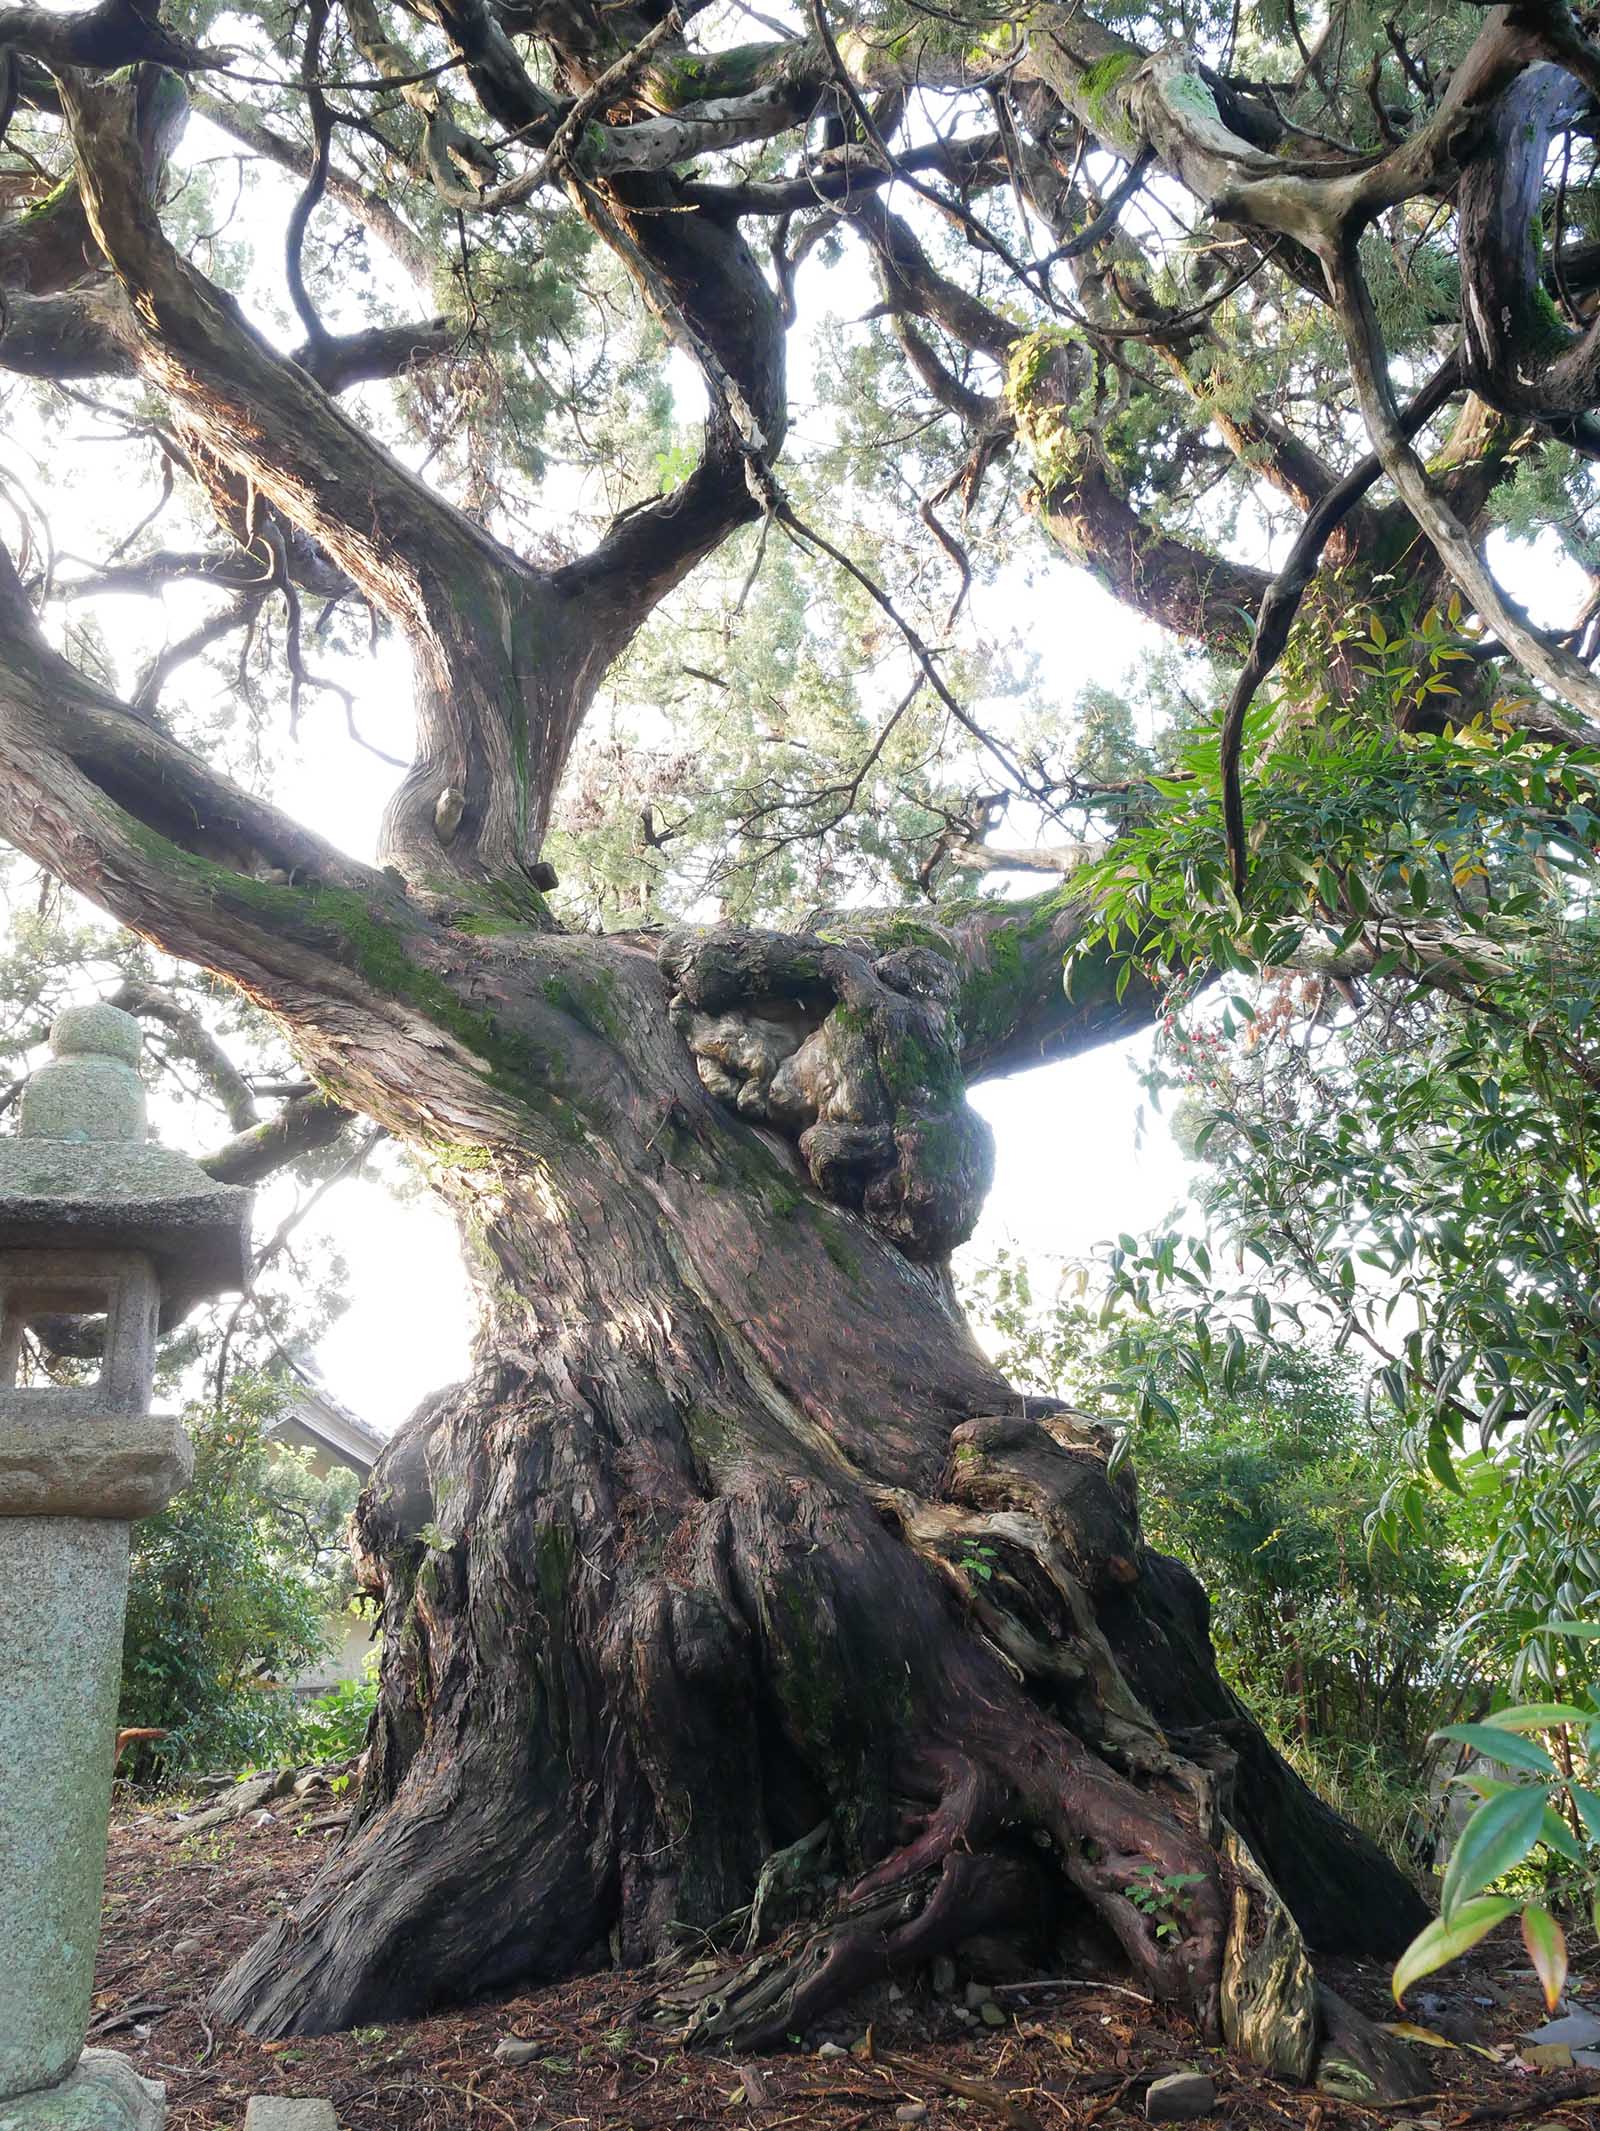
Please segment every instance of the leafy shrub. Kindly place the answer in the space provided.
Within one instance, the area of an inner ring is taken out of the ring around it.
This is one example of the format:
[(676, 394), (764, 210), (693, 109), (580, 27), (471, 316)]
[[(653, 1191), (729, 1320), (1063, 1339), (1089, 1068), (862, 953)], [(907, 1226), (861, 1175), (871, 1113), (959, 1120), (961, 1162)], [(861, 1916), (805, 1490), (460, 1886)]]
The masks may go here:
[[(1565, 1701), (1500, 1707), (1481, 1721), (1445, 1727), (1439, 1736), (1470, 1748), (1475, 1757), (1460, 1780), (1480, 1798), (1455, 1844), (1442, 1884), (1441, 1915), (1415, 1938), (1397, 1964), (1392, 1985), (1397, 2002), (1413, 1982), (1456, 1959), (1513, 1914), (1519, 1913), (1523, 1941), (1552, 2013), (1560, 2000), (1568, 1969), (1567, 1935), (1543, 1899), (1530, 1899), (1516, 1881), (1542, 1877), (1548, 1861), (1570, 1897), (1580, 1889), (1591, 1905), (1596, 1931), (1600, 1934), (1600, 1794), (1580, 1776), (1594, 1777), (1600, 1757), (1600, 1709), (1590, 1699), (1587, 1706)], [(1550, 1623), (1546, 1632), (1586, 1642), (1600, 1640), (1600, 1623)]]
[(315, 1762), (354, 1758), (364, 1748), (369, 1722), (377, 1706), (378, 1690), (376, 1655), (368, 1658), (361, 1680), (343, 1680), (327, 1692), (301, 1706), (292, 1736), (297, 1758)]
[(164, 1728), (166, 1738), (140, 1746), (134, 1772), (144, 1780), (170, 1781), (187, 1771), (256, 1763), (286, 1749), (301, 1719), (285, 1684), (326, 1648), (328, 1615), (346, 1594), (342, 1531), (356, 1482), (350, 1473), (319, 1481), (302, 1455), (269, 1442), (265, 1432), (282, 1408), (282, 1388), (262, 1377), (236, 1377), (220, 1406), (191, 1406), (184, 1416), (195, 1446), (194, 1479), (166, 1510), (134, 1527), (119, 1725)]

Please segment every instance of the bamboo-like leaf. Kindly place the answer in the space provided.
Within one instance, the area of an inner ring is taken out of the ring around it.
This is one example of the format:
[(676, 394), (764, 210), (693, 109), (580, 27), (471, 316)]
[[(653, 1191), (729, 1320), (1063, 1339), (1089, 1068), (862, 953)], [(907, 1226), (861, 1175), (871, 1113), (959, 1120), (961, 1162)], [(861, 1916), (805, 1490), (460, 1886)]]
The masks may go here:
[(1571, 1783), (1568, 1787), (1585, 1830), (1591, 1841), (1600, 1843), (1600, 1795), (1582, 1785)]
[(1454, 1918), (1437, 1918), (1420, 1932), (1397, 1961), (1392, 1980), (1393, 1996), (1398, 2004), (1411, 1984), (1466, 1953), (1515, 1910), (1517, 1904), (1506, 1898), (1484, 1896), (1464, 1904)]
[(1484, 1722), (1495, 1729), (1521, 1733), (1534, 1732), (1567, 1723), (1586, 1724), (1593, 1721), (1595, 1714), (1568, 1703), (1547, 1703), (1514, 1706), (1494, 1712)]
[(1548, 1753), (1536, 1743), (1504, 1728), (1482, 1723), (1463, 1723), (1442, 1728), (1432, 1735), (1436, 1739), (1446, 1739), (1468, 1745), (1488, 1758), (1508, 1766), (1524, 1769), (1552, 1777), (1557, 1774), (1556, 1764)]
[(1553, 1806), (1547, 1806), (1541, 1822), (1541, 1839), (1552, 1849), (1573, 1864), (1582, 1864), (1584, 1850), (1567, 1822)]
[(1552, 2015), (1556, 2010), (1565, 1984), (1568, 1968), (1567, 1943), (1561, 1926), (1543, 1906), (1537, 1903), (1529, 1903), (1524, 1909), (1521, 1920), (1521, 1931), (1531, 1962), (1543, 1988), (1547, 2009)]
[(1536, 1785), (1515, 1786), (1488, 1798), (1470, 1817), (1457, 1842), (1447, 1870), (1441, 1895), (1445, 1918), (1453, 1920), (1463, 1904), (1529, 1854), (1540, 1837), (1547, 1800), (1544, 1790)]

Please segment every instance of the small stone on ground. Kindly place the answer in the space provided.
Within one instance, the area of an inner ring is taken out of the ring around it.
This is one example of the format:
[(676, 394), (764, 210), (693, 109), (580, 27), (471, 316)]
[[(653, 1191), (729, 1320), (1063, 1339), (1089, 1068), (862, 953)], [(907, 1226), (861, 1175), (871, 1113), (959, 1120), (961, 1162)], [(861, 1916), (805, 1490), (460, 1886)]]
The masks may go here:
[(897, 2123), (909, 2125), (922, 2123), (928, 2115), (927, 2105), (919, 2101), (912, 2101), (895, 2108), (895, 2119)]
[(324, 2098), (290, 2098), (257, 2094), (249, 2099), (245, 2117), (245, 2131), (338, 2131), (338, 2120), (331, 2101)]
[(514, 2066), (524, 2065), (546, 2054), (544, 2044), (509, 2035), (499, 2039), (493, 2053), (495, 2061), (502, 2064)]
[(1147, 2120), (1153, 2122), (1185, 2121), (1210, 2114), (1216, 2105), (1216, 2089), (1210, 2077), (1196, 2071), (1184, 2071), (1157, 2079), (1151, 2083), (1146, 2096), (1145, 2113)]

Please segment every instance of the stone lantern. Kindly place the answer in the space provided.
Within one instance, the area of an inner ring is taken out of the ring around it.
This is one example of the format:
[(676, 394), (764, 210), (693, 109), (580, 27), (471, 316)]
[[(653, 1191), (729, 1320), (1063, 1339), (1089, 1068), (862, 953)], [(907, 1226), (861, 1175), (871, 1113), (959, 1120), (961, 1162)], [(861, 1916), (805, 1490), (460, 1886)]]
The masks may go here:
[[(137, 1021), (101, 1004), (64, 1011), (51, 1030), (52, 1056), (23, 1091), (18, 1136), (0, 1141), (0, 1765), (0, 2131), (149, 2131), (164, 2115), (163, 2091), (110, 2051), (84, 2051), (102, 1900), (132, 1521), (161, 1509), (189, 1478), (193, 1451), (178, 1420), (149, 1415), (156, 1335), (200, 1299), (245, 1285), (250, 1193), (213, 1182), (191, 1159), (147, 1140)], [(70, 1386), (19, 1384), (29, 1343), (100, 1360), (98, 1381)]]

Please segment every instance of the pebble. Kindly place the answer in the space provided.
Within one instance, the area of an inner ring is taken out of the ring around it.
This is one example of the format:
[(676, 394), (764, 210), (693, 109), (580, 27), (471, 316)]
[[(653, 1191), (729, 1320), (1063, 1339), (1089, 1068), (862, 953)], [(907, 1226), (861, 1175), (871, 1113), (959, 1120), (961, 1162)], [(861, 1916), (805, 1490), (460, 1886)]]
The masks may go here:
[(819, 2045), (816, 2054), (819, 2058), (828, 2059), (842, 2059), (847, 2057), (849, 2053), (845, 2048), (833, 2041), (826, 2041)]
[(245, 2117), (246, 2131), (338, 2131), (337, 2117), (331, 2101), (325, 2098), (290, 2098), (257, 2094), (248, 2099)]
[(508, 2035), (499, 2039), (493, 2053), (495, 2061), (505, 2065), (520, 2066), (540, 2058), (544, 2053), (544, 2045), (538, 2042)]
[(1006, 2024), (1007, 2015), (996, 2001), (991, 1998), (985, 2000), (978, 2008), (979, 2016), (984, 2024), (992, 2028), (1000, 2028)]
[(1201, 2072), (1191, 2070), (1176, 2073), (1154, 2080), (1147, 2091), (1145, 2103), (1146, 2120), (1153, 2122), (1185, 2121), (1210, 2114), (1216, 2105), (1216, 2090), (1212, 2080)]
[(897, 2123), (909, 2125), (922, 2123), (928, 2115), (927, 2105), (919, 2101), (910, 2101), (896, 2108), (895, 2119)]

